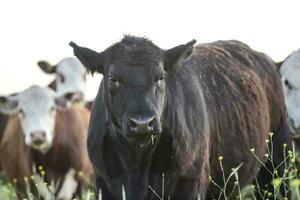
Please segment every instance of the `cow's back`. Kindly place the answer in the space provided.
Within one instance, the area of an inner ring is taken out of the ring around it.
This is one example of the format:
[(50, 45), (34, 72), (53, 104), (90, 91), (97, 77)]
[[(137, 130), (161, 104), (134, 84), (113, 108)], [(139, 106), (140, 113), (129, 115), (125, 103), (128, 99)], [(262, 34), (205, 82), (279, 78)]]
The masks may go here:
[(284, 98), (283, 91), (279, 75), (278, 75), (276, 63), (267, 55), (263, 53), (255, 51), (251, 49), (246, 45), (238, 41), (229, 41), (225, 42), (220, 40), (216, 46), (225, 48), (227, 52), (231, 54), (231, 56), (246, 67), (250, 68), (256, 73), (259, 78), (265, 93), (268, 99), (269, 109), (269, 113), (271, 117), (271, 121), (270, 128), (271, 131), (276, 131), (281, 120), (281, 117), (285, 116), (286, 111), (284, 104)]
[[(192, 55), (185, 63), (179, 77), (182, 90), (192, 90), (190, 84), (196, 74), (204, 94), (204, 98), (210, 131), (206, 133), (206, 137), (209, 137), (210, 152), (209, 153), (210, 167), (212, 179), (222, 186), (223, 181), (219, 158), (221, 157), (226, 177), (228, 177), (231, 169), (242, 163), (243, 166), (239, 169), (239, 182), (241, 187), (249, 183), (257, 173), (260, 164), (253, 155), (250, 149), (255, 149), (256, 154), (259, 159), (264, 160), (264, 155), (267, 147), (265, 141), (269, 136), (269, 132), (277, 130), (281, 125), (281, 121), (285, 119), (284, 105), (279, 76), (276, 73), (274, 64), (269, 58), (262, 54), (254, 51), (245, 45), (237, 41), (218, 41), (213, 43), (200, 45), (196, 46)], [(197, 97), (192, 91), (191, 95), (186, 95), (186, 101), (192, 101), (187, 99), (195, 98), (195, 102)], [(216, 187), (210, 187), (209, 192), (211, 194), (219, 192)], [(194, 123), (198, 123), (197, 118), (193, 118)], [(228, 187), (232, 186), (233, 182), (228, 184)], [(185, 74), (186, 78), (181, 74)], [(198, 110), (195, 108), (191, 110)]]

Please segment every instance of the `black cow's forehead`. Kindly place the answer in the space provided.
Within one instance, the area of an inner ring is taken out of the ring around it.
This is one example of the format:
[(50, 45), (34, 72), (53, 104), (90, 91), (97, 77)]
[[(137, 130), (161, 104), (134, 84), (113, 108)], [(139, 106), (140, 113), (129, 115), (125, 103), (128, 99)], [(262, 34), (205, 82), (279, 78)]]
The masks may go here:
[(131, 36), (125, 36), (121, 41), (113, 45), (105, 51), (109, 54), (108, 69), (108, 76), (113, 76), (122, 79), (127, 82), (133, 82), (136, 80), (141, 80), (145, 82), (153, 81), (155, 79), (159, 76), (165, 73), (163, 65), (163, 50), (158, 47), (149, 40), (144, 38), (139, 38)]
[(152, 82), (159, 78), (161, 76), (165, 74), (162, 63), (156, 63), (145, 65), (130, 65), (122, 63), (117, 63), (119, 64), (110, 65), (109, 69), (108, 76), (112, 76), (116, 78), (125, 82), (133, 83), (137, 82), (142, 83), (147, 83)]
[(163, 58), (163, 51), (149, 40), (144, 38), (140, 38), (129, 36), (125, 36), (121, 41), (113, 45), (109, 48), (107, 52), (109, 53), (110, 60), (110, 64), (119, 64), (121, 63), (124, 67), (126, 63), (127, 66), (135, 65), (144, 66), (148, 64), (162, 62)]

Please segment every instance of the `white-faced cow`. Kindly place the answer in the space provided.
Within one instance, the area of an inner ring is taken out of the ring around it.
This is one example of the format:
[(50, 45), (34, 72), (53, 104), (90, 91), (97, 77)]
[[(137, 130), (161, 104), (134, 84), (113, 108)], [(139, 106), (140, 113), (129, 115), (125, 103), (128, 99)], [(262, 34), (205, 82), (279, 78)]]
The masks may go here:
[(50, 74), (56, 74), (56, 76), (55, 80), (51, 82), (48, 86), (53, 89), (59, 94), (57, 95), (65, 95), (67, 94), (72, 95), (73, 101), (79, 102), (84, 100), (85, 99), (86, 77), (86, 72), (82, 64), (76, 58), (72, 57), (69, 58), (65, 58), (61, 60), (58, 64), (53, 66), (49, 62), (45, 61), (40, 61), (39, 60), (38, 65), (45, 73)]
[[(257, 157), (264, 162), (268, 170), (273, 170), (270, 162), (264, 156), (267, 151), (266, 139), (271, 131), (273, 132), (274, 158), (273, 165), (278, 166), (283, 160), (283, 143), (291, 144), (284, 103), (284, 99), (280, 80), (275, 68), (275, 63), (263, 54), (250, 49), (247, 45), (237, 41), (220, 41), (194, 46), (194, 41), (166, 50), (161, 49), (149, 40), (144, 38), (125, 36), (121, 41), (99, 53), (71, 42), (70, 44), (74, 49), (74, 53), (90, 72), (104, 74), (92, 111), (88, 139), (88, 151), (96, 172), (96, 185), (102, 192), (102, 199), (121, 199), (124, 190), (127, 199), (204, 199), (218, 198), (221, 190), (209, 181), (209, 177), (222, 188), (224, 187), (223, 174), (228, 177), (232, 168), (242, 165), (239, 169), (239, 183), (241, 187), (252, 182), (261, 165), (249, 150), (254, 148)], [(262, 190), (273, 178), (262, 167), (258, 177)], [(234, 189), (234, 180), (230, 179), (226, 187), (227, 196)], [(219, 156), (223, 156), (223, 173), (219, 164)], [(279, 175), (283, 175), (284, 165), (277, 169)]]
[(288, 114), (291, 129), (294, 135), (294, 137), (299, 144), (300, 136), (300, 49), (296, 51), (295, 51), (290, 55), (282, 62), (278, 64), (280, 74), (285, 98), (285, 102)]
[[(10, 115), (0, 145), (0, 157), (2, 169), (10, 180), (15, 180), (19, 198), (30, 197), (29, 193), (34, 194), (36, 198), (40, 196), (46, 199), (56, 198), (59, 199), (71, 199), (75, 194), (79, 194), (83, 189), (87, 189), (91, 173), (91, 165), (87, 153), (86, 141), (89, 116), (89, 112), (82, 106), (63, 109), (67, 104), (65, 97), (57, 97), (57, 95), (51, 88), (44, 88), (37, 86), (33, 86), (26, 90), (13, 96), (0, 96), (0, 112)], [(48, 183), (50, 187), (45, 187), (44, 182)], [(40, 165), (44, 167), (41, 173)]]

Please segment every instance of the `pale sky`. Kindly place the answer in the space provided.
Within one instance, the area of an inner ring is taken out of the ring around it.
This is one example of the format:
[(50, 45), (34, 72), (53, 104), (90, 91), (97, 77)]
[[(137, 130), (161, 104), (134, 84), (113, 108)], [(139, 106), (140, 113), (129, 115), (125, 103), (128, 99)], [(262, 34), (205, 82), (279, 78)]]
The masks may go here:
[[(145, 36), (151, 39), (160, 47), (166, 49), (189, 41), (195, 38), (200, 44), (217, 40), (236, 39), (247, 44), (254, 49), (268, 54), (276, 61), (280, 61), (286, 57), (293, 51), (300, 48), (300, 1), (252, 0), (248, 1), (242, 0), (204, 0), (183, 0), (179, 1), (171, 0), (149, 1), (137, 0), (75, 1), (53, 0), (49, 1), (39, 0), (9, 0), (0, 2), (0, 94), (8, 94), (14, 92), (21, 91), (34, 84), (45, 85), (54, 78), (45, 75), (37, 66), (36, 62), (43, 59), (55, 64), (63, 58), (72, 55), (72, 50), (67, 44), (72, 40), (79, 45), (88, 47), (98, 51), (101, 51), (121, 39), (123, 34), (130, 34), (138, 36)], [(88, 97), (92, 98), (96, 93), (102, 76), (95, 76), (88, 79)]]

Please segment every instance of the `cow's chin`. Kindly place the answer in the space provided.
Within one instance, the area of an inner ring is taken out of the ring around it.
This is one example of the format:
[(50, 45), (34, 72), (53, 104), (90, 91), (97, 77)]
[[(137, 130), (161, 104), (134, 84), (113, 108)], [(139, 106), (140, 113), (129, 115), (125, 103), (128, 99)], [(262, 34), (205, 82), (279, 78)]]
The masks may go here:
[(30, 146), (35, 150), (41, 153), (41, 154), (45, 154), (50, 150), (51, 146), (52, 145), (46, 142), (45, 143), (38, 145), (31, 144)]
[(147, 147), (147, 148), (152, 146), (154, 147), (158, 140), (159, 136), (159, 134), (150, 133), (146, 133), (144, 134), (136, 134), (128, 136), (127, 137), (132, 145), (133, 145), (137, 148), (138, 148), (142, 149)]

